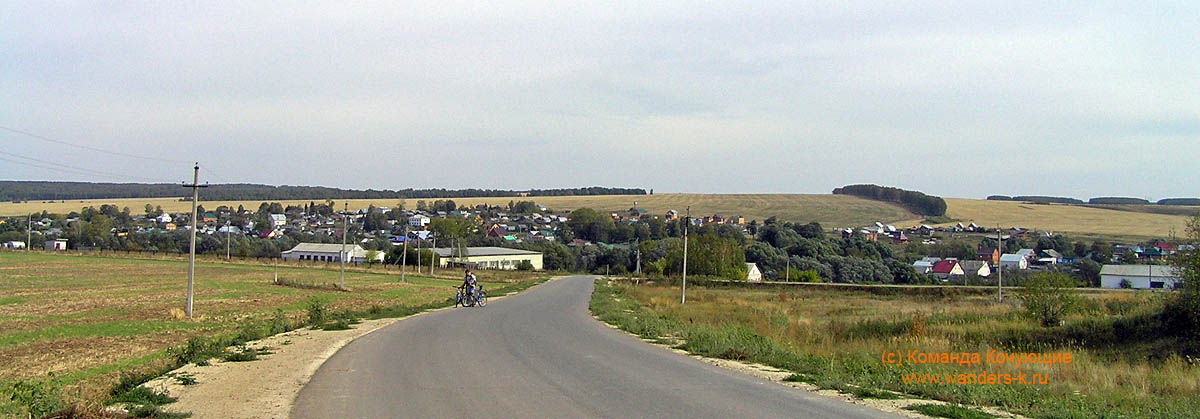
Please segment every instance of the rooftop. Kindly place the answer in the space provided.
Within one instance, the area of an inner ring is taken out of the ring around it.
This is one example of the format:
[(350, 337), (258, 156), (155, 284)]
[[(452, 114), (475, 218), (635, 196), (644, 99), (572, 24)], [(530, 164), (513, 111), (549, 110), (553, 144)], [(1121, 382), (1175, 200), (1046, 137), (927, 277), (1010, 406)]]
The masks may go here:
[[(464, 249), (463, 256), (491, 256), (514, 255), (528, 255), (541, 254), (541, 252), (531, 251), (527, 250), (498, 247), (468, 247)], [(433, 251), (440, 257), (452, 257), (452, 248), (434, 248)]]
[(1141, 277), (1151, 276), (1151, 271), (1153, 277), (1178, 277), (1174, 267), (1167, 265), (1104, 265), (1101, 271), (1101, 275), (1109, 275)]

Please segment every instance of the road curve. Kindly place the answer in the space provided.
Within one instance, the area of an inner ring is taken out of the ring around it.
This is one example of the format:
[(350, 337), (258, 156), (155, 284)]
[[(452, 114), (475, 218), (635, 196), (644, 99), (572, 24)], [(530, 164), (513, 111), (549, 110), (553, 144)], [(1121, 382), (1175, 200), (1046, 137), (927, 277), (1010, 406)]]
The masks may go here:
[(818, 418), (893, 417), (888, 413), (809, 393), (711, 365), (648, 344), (606, 326), (591, 317), (587, 309), (593, 284), (591, 277), (572, 277), (545, 283), (520, 294), (492, 302), (485, 307), (446, 310), (406, 319), (351, 342), (323, 364), (297, 397), (291, 413), (292, 418), (475, 417), (795, 417)]

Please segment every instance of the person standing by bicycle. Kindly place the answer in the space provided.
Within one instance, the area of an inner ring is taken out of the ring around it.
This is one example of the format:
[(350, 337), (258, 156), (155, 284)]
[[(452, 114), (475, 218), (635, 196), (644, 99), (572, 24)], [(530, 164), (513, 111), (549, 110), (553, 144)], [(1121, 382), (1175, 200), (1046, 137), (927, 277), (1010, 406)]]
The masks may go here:
[(473, 273), (468, 269), (465, 272), (463, 287), (465, 288), (466, 294), (469, 298), (477, 298), (477, 279)]

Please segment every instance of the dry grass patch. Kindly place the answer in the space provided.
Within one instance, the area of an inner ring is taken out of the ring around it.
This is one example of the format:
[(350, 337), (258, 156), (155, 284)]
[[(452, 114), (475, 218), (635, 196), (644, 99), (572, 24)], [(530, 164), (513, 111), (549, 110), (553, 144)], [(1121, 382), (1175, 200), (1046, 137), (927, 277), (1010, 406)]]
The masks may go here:
[[(278, 309), (298, 323), (310, 298), (323, 302), (331, 312), (362, 311), (374, 306), (423, 305), (450, 298), (458, 281), (409, 276), (408, 282), (400, 282), (398, 275), (350, 269), (345, 275), (348, 292), (289, 288), (272, 285), (273, 266), (230, 263), (198, 263), (195, 278), (195, 317), (189, 321), (182, 315), (187, 267), (185, 260), (149, 260), (46, 253), (0, 252), (0, 335), (0, 386), (6, 389), (18, 379), (46, 380), (52, 372), (54, 380), (72, 400), (93, 404), (102, 399), (121, 371), (151, 371), (171, 363), (164, 349), (182, 344), (192, 337), (207, 337), (237, 333), (243, 325), (270, 320)], [(302, 281), (336, 283), (339, 272), (315, 267), (279, 267), (279, 277)], [(15, 411), (6, 397), (0, 398), (0, 416)], [(533, 273), (521, 278), (504, 273), (507, 281), (531, 281)], [(505, 284), (483, 274), (481, 278), (489, 287)]]
[[(616, 295), (600, 284), (592, 308), (600, 307), (600, 317), (639, 334), (682, 336), (684, 349), (708, 356), (748, 360), (791, 370), (802, 380), (837, 390), (880, 389), (967, 405), (992, 406), (1035, 417), (1156, 416), (1189, 416), (1200, 410), (1200, 360), (1171, 354), (1172, 338), (1111, 338), (1113, 322), (1153, 311), (1158, 298), (1139, 294), (1084, 293), (1086, 311), (1067, 317), (1067, 327), (1041, 328), (1036, 320), (1024, 317), (1016, 297), (999, 304), (989, 295), (961, 295), (949, 297), (909, 295), (874, 295), (861, 291), (801, 288), (784, 290), (689, 287), (687, 305), (680, 305), (678, 287), (617, 285)], [(913, 351), (924, 353), (979, 353), (981, 357), (989, 350), (1008, 352), (1070, 352), (1074, 358), (1071, 364), (951, 364), (885, 365), (879, 358), (884, 351)], [(1049, 379), (1046, 385), (1014, 385), (909, 384), (902, 381), (903, 373), (965, 374), (1043, 374)], [(638, 309), (628, 307), (623, 300), (635, 301)], [(616, 304), (623, 309), (604, 308)]]

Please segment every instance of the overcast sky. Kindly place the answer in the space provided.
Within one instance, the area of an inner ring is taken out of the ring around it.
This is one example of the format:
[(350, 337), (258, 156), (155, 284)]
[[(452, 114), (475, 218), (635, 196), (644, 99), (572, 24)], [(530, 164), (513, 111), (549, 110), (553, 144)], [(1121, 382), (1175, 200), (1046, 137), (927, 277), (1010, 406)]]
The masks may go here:
[(0, 125), (59, 141), (164, 161), (105, 154), (0, 129), (0, 180), (190, 181), (190, 160), (200, 161), (203, 181), (375, 188), (543, 188), (597, 185), (654, 188), (656, 192), (824, 193), (847, 183), (874, 183), (916, 189), (943, 196), (982, 197), (991, 194), (1050, 194), (1083, 198), (1112, 195), (1154, 198), (1200, 195), (1200, 6), (1195, 2), (951, 1), (939, 2), (632, 2), (469, 2), (269, 4), (265, 2), (4, 2), (0, 7)]

